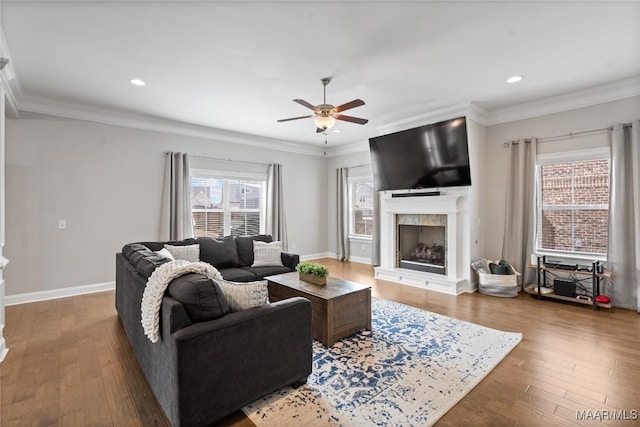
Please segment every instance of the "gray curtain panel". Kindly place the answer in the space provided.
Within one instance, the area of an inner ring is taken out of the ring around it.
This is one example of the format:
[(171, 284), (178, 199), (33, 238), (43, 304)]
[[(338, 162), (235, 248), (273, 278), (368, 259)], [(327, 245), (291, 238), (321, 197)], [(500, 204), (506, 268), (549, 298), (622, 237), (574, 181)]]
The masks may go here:
[(518, 271), (522, 273), (520, 286), (527, 283), (532, 283), (535, 277), (535, 273), (526, 268), (530, 255), (534, 250), (534, 229), (535, 197), (535, 178), (537, 147), (537, 142), (534, 137), (531, 141), (522, 140), (509, 144), (508, 151), (508, 169), (506, 185), (505, 215), (504, 232), (501, 258), (511, 263)]
[(288, 244), (286, 224), (283, 195), (283, 185), (282, 172), (283, 166), (280, 164), (272, 164), (268, 166), (267, 191), (266, 233), (272, 235), (274, 241), (281, 241), (283, 251), (288, 250)]
[(634, 121), (631, 126), (615, 125), (610, 135), (611, 155), (610, 169), (609, 231), (608, 242), (607, 267), (612, 273), (613, 285), (606, 290), (611, 295), (613, 304), (618, 307), (634, 309), (640, 312), (640, 172), (640, 121)]
[(380, 193), (374, 190), (373, 205), (373, 227), (372, 231), (371, 254), (371, 261), (372, 265), (376, 266), (380, 266)]
[(181, 240), (187, 238), (193, 237), (193, 229), (191, 209), (191, 199), (189, 161), (188, 154), (176, 152), (166, 152), (165, 171), (161, 212), (161, 221), (160, 240)]
[(337, 168), (337, 175), (337, 247), (336, 251), (337, 259), (341, 261), (346, 261), (349, 257), (349, 232), (348, 228), (349, 214), (348, 187), (348, 168)]

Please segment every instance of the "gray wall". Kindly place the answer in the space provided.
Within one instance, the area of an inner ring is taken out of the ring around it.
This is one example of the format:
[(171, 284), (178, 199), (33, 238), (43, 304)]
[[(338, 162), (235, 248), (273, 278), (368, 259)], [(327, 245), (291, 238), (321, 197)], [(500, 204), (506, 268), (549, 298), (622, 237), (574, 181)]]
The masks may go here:
[[(167, 150), (187, 152), (192, 155), (209, 156), (256, 162), (283, 164), (285, 203), (289, 236), (289, 248), (302, 255), (327, 252), (326, 184), (327, 170), (325, 158), (290, 153), (203, 139), (74, 120), (32, 115), (27, 118), (7, 119), (6, 150), (6, 240), (5, 255), (11, 261), (5, 272), (7, 295), (13, 295), (114, 281), (115, 254), (127, 242), (158, 239), (164, 159), (163, 152)], [(58, 219), (67, 219), (67, 230), (57, 230)]]
[[(486, 179), (485, 222), (486, 245), (485, 246), (486, 258), (499, 259), (501, 255), (503, 232), (505, 195), (507, 168), (507, 153), (504, 147), (504, 142), (522, 138), (551, 136), (607, 127), (617, 123), (625, 123), (640, 118), (640, 96), (626, 99), (539, 117), (491, 126), (487, 127)], [(606, 134), (585, 137), (577, 137), (547, 142), (538, 145), (538, 152), (563, 151), (592, 148), (609, 145)]]

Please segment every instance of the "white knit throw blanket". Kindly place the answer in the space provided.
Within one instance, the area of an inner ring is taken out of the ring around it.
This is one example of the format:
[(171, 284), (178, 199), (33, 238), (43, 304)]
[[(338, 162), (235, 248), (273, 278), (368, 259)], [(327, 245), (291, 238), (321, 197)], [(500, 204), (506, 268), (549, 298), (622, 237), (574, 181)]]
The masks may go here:
[(185, 274), (192, 273), (197, 273), (202, 274), (214, 280), (222, 280), (222, 277), (218, 270), (208, 263), (202, 262), (191, 262), (183, 260), (174, 260), (161, 265), (155, 269), (148, 280), (143, 294), (141, 306), (141, 322), (146, 336), (154, 343), (158, 341), (159, 337), (159, 314), (162, 301), (165, 291), (171, 281), (176, 278)]

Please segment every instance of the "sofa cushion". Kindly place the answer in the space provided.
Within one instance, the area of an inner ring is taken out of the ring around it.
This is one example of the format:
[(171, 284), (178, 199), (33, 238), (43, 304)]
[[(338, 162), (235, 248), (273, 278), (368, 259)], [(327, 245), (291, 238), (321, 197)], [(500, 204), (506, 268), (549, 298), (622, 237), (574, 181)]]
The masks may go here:
[(175, 279), (168, 285), (168, 292), (171, 297), (182, 303), (186, 311), (192, 322), (201, 322), (219, 318), (230, 312), (229, 304), (219, 284), (203, 275), (195, 273), (189, 273)]
[(247, 310), (253, 308), (262, 306), (268, 303), (268, 294), (267, 281), (241, 282), (232, 282), (223, 280), (218, 281), (228, 301), (232, 312)]
[(161, 255), (152, 252), (152, 254), (144, 257), (138, 262), (136, 266), (136, 270), (146, 278), (150, 277), (157, 267), (170, 261), (169, 259)]
[(175, 260), (185, 260), (191, 262), (200, 262), (200, 244), (186, 245), (176, 246), (168, 244), (164, 244), (164, 248), (168, 250), (171, 254)]
[(221, 269), (219, 270), (225, 280), (240, 282), (245, 282), (254, 281), (258, 278), (250, 271), (245, 270), (244, 268), (231, 267), (229, 268)]
[(182, 240), (169, 241), (159, 242), (138, 242), (153, 251), (158, 251), (163, 248), (166, 243), (173, 246), (179, 246), (192, 245), (196, 243), (195, 238), (189, 238)]
[(200, 260), (208, 263), (217, 268), (238, 267), (239, 265), (238, 257), (235, 240), (232, 236), (226, 236), (222, 239), (214, 239), (203, 237), (196, 239), (196, 241), (200, 246)]
[(269, 243), (272, 242), (272, 235), (257, 235), (255, 236), (242, 236), (236, 237), (236, 243), (239, 262), (241, 266), (251, 266), (254, 261), (254, 252), (253, 241), (260, 241)]
[(258, 241), (254, 241), (254, 261), (252, 265), (253, 267), (270, 266), (283, 266), (281, 257), (282, 249), (282, 243), (279, 241), (269, 243)]
[(262, 279), (267, 276), (285, 273), (288, 273), (292, 271), (291, 269), (285, 266), (266, 266), (262, 267), (242, 267), (242, 269), (251, 273), (258, 279)]

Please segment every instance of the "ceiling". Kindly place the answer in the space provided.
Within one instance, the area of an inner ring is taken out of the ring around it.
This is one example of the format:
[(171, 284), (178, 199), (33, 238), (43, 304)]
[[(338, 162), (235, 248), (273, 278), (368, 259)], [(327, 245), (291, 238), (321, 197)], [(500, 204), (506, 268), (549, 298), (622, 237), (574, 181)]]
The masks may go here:
[[(338, 121), (340, 133), (328, 132), (329, 146), (365, 141), (392, 123), (470, 101), (486, 112), (504, 111), (507, 107), (640, 76), (640, 2), (572, 2), (474, 1), (461, 2), (407, 1), (369, 2), (253, 1), (1, 1), (1, 22), (16, 78), (13, 83), (19, 108), (26, 111), (43, 112), (46, 104), (139, 117), (261, 136), (265, 139), (322, 146), (325, 136), (316, 134), (312, 118), (279, 124), (276, 120), (311, 113), (291, 100), (299, 97), (315, 105), (322, 103), (321, 77), (333, 77), (327, 89), (327, 103), (338, 105), (359, 97), (367, 103), (345, 114), (370, 119), (366, 126)], [(509, 85), (505, 80), (512, 75), (523, 75), (523, 81)], [(129, 84), (133, 77), (147, 82), (142, 88)]]

